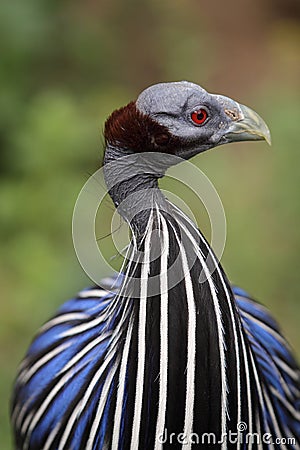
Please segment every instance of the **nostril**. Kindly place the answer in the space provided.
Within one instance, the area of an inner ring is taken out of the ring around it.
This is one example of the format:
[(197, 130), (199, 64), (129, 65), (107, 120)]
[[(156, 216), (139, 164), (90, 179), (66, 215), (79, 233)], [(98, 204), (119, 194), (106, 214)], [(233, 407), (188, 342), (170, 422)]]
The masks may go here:
[(241, 117), (241, 116), (238, 110), (225, 109), (224, 111), (226, 115), (228, 115), (232, 120), (236, 121), (242, 118)]

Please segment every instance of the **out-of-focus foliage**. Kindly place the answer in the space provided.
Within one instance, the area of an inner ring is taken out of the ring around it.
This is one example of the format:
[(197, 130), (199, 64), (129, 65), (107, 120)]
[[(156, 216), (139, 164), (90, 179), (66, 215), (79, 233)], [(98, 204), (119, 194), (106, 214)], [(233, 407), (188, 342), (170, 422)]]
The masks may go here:
[[(168, 1), (134, 0), (87, 1), (5, 0), (1, 3), (0, 26), (0, 224), (1, 246), (0, 282), (1, 290), (0, 339), (1, 361), (0, 395), (1, 399), (0, 422), (1, 449), (8, 450), (12, 447), (8, 422), (8, 403), (16, 368), (38, 326), (52, 314), (60, 303), (90, 282), (77, 262), (72, 244), (71, 229), (72, 210), (80, 189), (89, 176), (100, 166), (103, 148), (102, 128), (106, 117), (115, 108), (131, 100), (144, 86), (164, 80), (190, 79), (213, 91), (218, 91), (237, 98), (257, 109), (270, 125), (273, 137), (273, 146), (270, 151), (264, 143), (227, 146), (197, 157), (194, 161), (213, 181), (224, 203), (228, 225), (228, 237), (223, 262), (231, 279), (251, 292), (271, 309), (299, 354), (300, 339), (299, 330), (300, 307), (299, 266), (300, 237), (299, 168), (300, 164), (299, 133), (299, 61), (297, 57), (299, 46), (299, 4), (297, 0), (245, 0), (241, 2)], [(197, 218), (209, 235), (204, 209), (199, 208)], [(107, 239), (102, 239), (101, 246), (109, 254)], [(103, 228), (106, 234), (110, 215), (108, 211)]]

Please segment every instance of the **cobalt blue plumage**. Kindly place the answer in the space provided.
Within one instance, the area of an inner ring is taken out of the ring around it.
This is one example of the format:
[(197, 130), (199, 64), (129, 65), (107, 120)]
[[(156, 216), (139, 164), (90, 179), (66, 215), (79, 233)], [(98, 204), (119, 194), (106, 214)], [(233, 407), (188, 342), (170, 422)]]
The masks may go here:
[[(77, 297), (66, 302), (59, 309), (53, 319), (46, 323), (31, 345), (21, 368), (18, 382), (16, 388), (18, 402), (15, 406), (14, 419), (16, 423), (22, 415), (22, 407), (27, 404), (26, 410), (23, 411), (27, 416), (31, 409), (31, 404), (36, 408), (45, 396), (45, 392), (57, 385), (67, 371), (61, 371), (65, 365), (78, 355), (87, 344), (93, 342), (93, 347), (82, 356), (76, 370), (73, 369), (69, 379), (55, 397), (38, 423), (30, 439), (29, 449), (42, 449), (51, 429), (58, 423), (63, 422), (64, 418), (73, 407), (73, 401), (79, 396), (84, 396), (92, 375), (99, 367), (99, 361), (109, 345), (111, 324), (110, 319), (98, 324), (91, 330), (67, 336), (66, 332), (71, 331), (83, 323), (92, 323), (112, 301), (114, 296), (111, 292), (96, 288), (83, 290)], [(243, 290), (234, 286), (233, 291), (246, 333), (260, 368), (260, 376), (264, 378), (270, 393), (270, 399), (276, 410), (282, 436), (289, 437), (295, 436), (300, 437), (300, 419), (292, 415), (286, 405), (294, 405), (296, 411), (300, 409), (299, 372), (288, 345), (282, 336), (276, 323), (265, 307), (257, 303)], [(82, 449), (86, 438), (86, 430), (94, 417), (103, 386), (104, 379), (96, 385), (89, 400), (70, 435), (66, 448)], [(107, 406), (98, 438), (93, 447), (93, 450), (104, 448), (103, 441), (110, 407)], [(30, 377), (30, 372), (44, 355), (50, 355), (53, 349), (61, 349)], [(266, 430), (269, 429), (272, 436), (280, 437), (273, 424), (273, 418), (265, 411)], [(295, 442), (294, 446), (289, 444), (286, 448), (297, 449), (300, 441)], [(279, 445), (274, 446), (268, 445), (263, 448), (285, 448)], [(17, 448), (23, 448), (20, 440), (18, 445), (18, 433), (17, 435)], [(26, 380), (22, 379), (22, 368), (27, 376)], [(53, 324), (55, 319), (62, 319), (61, 323)], [(116, 280), (111, 280), (112, 285), (116, 286)], [(57, 448), (54, 441), (51, 448)], [(290, 430), (290, 434), (286, 436), (286, 430)], [(274, 396), (274, 390), (280, 397)]]
[(300, 374), (299, 369), (292, 355), (292, 351), (286, 340), (283, 337), (277, 324), (264, 306), (257, 303), (246, 293), (242, 290), (238, 288), (234, 288), (235, 297), (241, 314), (242, 319), (249, 341), (257, 360), (271, 402), (274, 406), (274, 410), (277, 411), (278, 422), (280, 433), (276, 429), (273, 418), (266, 411), (266, 420), (269, 426), (272, 436), (285, 437), (294, 436), (300, 437), (300, 393), (299, 389), (300, 385)]

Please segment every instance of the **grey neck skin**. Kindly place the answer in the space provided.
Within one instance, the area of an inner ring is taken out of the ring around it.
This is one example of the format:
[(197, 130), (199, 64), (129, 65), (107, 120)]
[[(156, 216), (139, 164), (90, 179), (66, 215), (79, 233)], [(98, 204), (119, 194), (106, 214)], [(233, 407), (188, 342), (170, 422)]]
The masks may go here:
[(163, 209), (168, 212), (170, 207), (164, 196), (158, 186), (158, 179), (163, 177), (168, 167), (180, 161), (172, 156), (159, 153), (135, 153), (129, 150), (125, 150), (114, 146), (108, 145), (106, 149), (104, 160), (104, 177), (111, 197), (119, 213), (130, 225), (134, 233), (137, 238), (142, 237), (146, 229), (151, 211), (155, 208)]

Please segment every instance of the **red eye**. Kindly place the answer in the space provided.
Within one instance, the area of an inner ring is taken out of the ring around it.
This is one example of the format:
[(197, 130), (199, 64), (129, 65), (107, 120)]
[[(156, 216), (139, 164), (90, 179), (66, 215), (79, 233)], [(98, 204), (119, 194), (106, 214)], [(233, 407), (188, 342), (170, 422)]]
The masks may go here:
[(200, 109), (195, 111), (191, 113), (191, 118), (195, 124), (202, 125), (207, 119), (208, 115), (207, 111), (203, 108)]

